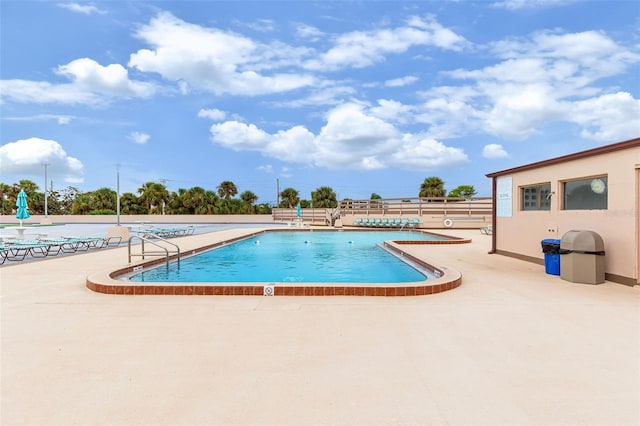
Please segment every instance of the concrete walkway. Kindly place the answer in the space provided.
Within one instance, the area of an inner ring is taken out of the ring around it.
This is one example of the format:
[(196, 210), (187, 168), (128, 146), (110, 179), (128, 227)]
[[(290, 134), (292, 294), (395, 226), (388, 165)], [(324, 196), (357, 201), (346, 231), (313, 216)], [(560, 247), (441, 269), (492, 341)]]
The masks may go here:
[[(476, 231), (446, 231), (452, 235), (474, 238), (473, 244), (415, 247), (422, 254), (463, 272), (463, 286), (441, 294), (415, 297), (118, 296), (93, 293), (85, 287), (85, 277), (99, 270), (126, 264), (126, 247), (0, 267), (1, 293), (1, 394), (0, 421), (2, 425), (544, 425), (640, 425), (640, 288), (611, 283), (595, 286), (569, 283), (544, 273), (544, 267), (496, 255), (487, 255), (491, 238)], [(225, 238), (227, 230), (209, 234), (210, 239)]]

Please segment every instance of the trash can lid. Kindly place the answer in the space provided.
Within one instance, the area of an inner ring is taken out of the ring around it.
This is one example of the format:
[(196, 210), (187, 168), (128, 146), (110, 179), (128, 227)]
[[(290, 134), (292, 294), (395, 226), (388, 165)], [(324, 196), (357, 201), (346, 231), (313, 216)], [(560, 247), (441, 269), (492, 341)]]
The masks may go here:
[(593, 251), (600, 251), (604, 250), (604, 243), (602, 237), (595, 232), (587, 230), (570, 230), (563, 235), (561, 242), (561, 249)]

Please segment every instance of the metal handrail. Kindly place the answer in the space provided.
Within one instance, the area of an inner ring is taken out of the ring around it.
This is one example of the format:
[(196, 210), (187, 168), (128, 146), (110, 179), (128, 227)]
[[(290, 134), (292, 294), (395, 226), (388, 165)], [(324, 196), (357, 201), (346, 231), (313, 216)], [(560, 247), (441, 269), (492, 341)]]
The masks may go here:
[[(132, 256), (141, 256), (144, 261), (146, 255), (164, 255), (166, 260), (166, 265), (168, 269), (169, 263), (169, 255), (170, 251), (165, 247), (153, 241), (149, 238), (146, 238), (146, 236), (135, 235), (128, 238), (128, 263), (131, 263)], [(150, 234), (155, 238), (175, 247), (176, 248), (175, 252), (177, 255), (177, 261), (179, 266), (181, 254), (179, 246), (163, 238), (156, 235)], [(141, 254), (136, 254), (131, 252), (131, 243), (134, 238), (137, 238), (141, 240)], [(163, 250), (164, 251), (146, 251), (144, 246), (145, 242), (147, 242)]]

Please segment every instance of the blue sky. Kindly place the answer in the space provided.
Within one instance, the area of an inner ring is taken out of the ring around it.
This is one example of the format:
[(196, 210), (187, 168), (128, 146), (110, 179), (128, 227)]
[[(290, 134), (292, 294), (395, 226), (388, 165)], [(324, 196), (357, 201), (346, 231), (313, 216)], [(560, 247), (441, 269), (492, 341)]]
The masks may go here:
[(86, 191), (115, 186), (118, 164), (121, 192), (134, 192), (146, 181), (163, 181), (171, 191), (198, 186), (214, 190), (222, 180), (232, 180), (240, 191), (253, 190), (260, 202), (275, 203), (277, 179), (281, 188), (294, 187), (306, 199), (318, 186), (332, 186), (339, 198), (400, 197), (417, 196), (423, 178), (439, 175), (449, 191), (459, 185), (474, 185), (482, 197), (491, 195), (487, 173), (640, 136), (640, 5), (636, 1), (522, 0), (453, 1), (157, 1), (120, 1), (72, 2), (0, 0), (0, 105), (1, 109), (0, 162), (2, 183), (30, 179), (44, 187), (44, 163), (56, 190), (72, 185)]

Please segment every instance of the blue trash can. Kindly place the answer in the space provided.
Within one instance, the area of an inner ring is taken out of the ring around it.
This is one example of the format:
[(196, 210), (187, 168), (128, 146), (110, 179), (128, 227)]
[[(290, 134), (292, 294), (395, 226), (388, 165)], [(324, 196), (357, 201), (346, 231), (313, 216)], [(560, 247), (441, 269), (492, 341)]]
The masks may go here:
[(542, 249), (544, 254), (545, 272), (552, 275), (560, 275), (560, 247), (561, 239), (545, 239), (541, 241)]

